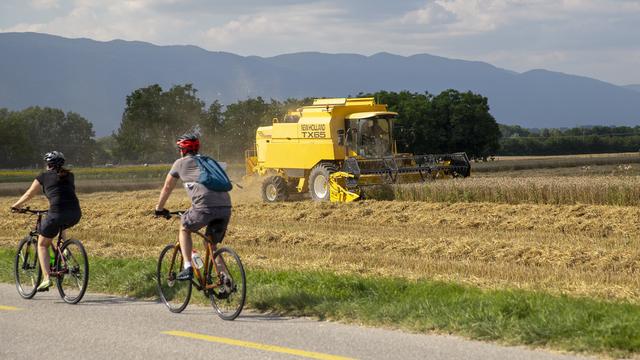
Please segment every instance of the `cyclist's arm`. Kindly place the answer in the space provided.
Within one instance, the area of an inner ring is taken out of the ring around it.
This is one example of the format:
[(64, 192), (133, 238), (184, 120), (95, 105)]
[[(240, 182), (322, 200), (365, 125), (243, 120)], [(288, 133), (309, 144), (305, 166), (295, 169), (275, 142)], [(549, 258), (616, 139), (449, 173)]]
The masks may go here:
[(37, 180), (34, 180), (30, 187), (22, 196), (12, 207), (13, 208), (19, 208), (33, 197), (41, 192), (41, 186), (40, 182), (36, 179)]
[(178, 179), (169, 173), (167, 176), (159, 198), (158, 203), (155, 210), (163, 210), (164, 206), (176, 184)]

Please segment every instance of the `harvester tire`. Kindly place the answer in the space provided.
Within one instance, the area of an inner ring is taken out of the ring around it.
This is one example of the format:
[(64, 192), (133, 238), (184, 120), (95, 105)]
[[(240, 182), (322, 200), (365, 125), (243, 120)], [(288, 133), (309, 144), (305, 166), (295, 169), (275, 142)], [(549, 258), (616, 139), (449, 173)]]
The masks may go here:
[(287, 182), (283, 177), (279, 176), (269, 176), (263, 181), (262, 186), (262, 197), (264, 202), (281, 202), (286, 201), (288, 197)]
[(329, 176), (333, 173), (337, 172), (338, 168), (334, 164), (325, 162), (317, 165), (312, 169), (309, 178), (309, 190), (312, 200), (317, 201), (329, 201), (330, 197)]

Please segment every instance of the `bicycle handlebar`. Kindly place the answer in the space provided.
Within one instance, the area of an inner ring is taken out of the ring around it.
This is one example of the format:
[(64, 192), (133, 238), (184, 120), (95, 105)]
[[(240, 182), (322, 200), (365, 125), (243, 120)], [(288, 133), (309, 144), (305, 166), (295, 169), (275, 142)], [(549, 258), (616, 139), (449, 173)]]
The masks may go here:
[(21, 208), (12, 208), (11, 211), (15, 213), (25, 214), (24, 213), (39, 215), (48, 213), (48, 210), (32, 210), (28, 207), (20, 209)]
[(168, 220), (172, 218), (173, 215), (181, 216), (186, 212), (183, 210), (179, 211), (175, 211), (166, 213), (166, 215), (161, 215), (159, 214), (154, 216), (157, 218), (162, 217)]

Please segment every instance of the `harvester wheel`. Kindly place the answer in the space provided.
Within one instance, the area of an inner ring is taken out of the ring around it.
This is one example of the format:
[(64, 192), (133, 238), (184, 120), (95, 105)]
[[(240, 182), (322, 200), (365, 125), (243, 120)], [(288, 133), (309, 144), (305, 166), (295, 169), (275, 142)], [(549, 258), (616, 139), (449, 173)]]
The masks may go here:
[(329, 201), (330, 197), (329, 176), (333, 173), (338, 171), (337, 167), (333, 164), (329, 163), (320, 163), (314, 167), (311, 171), (309, 178), (309, 191), (312, 199), (316, 201)]
[(281, 202), (286, 201), (288, 197), (287, 184), (286, 180), (280, 176), (269, 176), (263, 181), (262, 186), (262, 195), (263, 201), (268, 202)]

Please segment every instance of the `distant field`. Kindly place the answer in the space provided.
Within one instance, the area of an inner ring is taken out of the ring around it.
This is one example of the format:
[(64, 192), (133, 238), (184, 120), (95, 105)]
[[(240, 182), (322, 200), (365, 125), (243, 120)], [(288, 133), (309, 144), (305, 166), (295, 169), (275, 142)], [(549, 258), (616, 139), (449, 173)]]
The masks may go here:
[(640, 153), (620, 153), (618, 154), (603, 154), (581, 155), (551, 156), (534, 156), (526, 157), (522, 156), (504, 157), (497, 157), (495, 161), (482, 162), (472, 163), (472, 171), (480, 173), (503, 171), (512, 171), (532, 169), (548, 169), (596, 166), (605, 165), (617, 165), (640, 164)]
[[(479, 202), (555, 204), (640, 205), (640, 156), (636, 153), (538, 157), (501, 157), (494, 161), (482, 163), (472, 163), (472, 177), (463, 180), (430, 182), (425, 184), (400, 185), (367, 190), (367, 194), (371, 199), (441, 202)], [(81, 194), (104, 191), (127, 191), (159, 189), (171, 165), (165, 164), (158, 165), (87, 168), (74, 168), (77, 189)], [(37, 174), (38, 170), (0, 170), (0, 196), (17, 196), (26, 190)], [(251, 186), (251, 191), (237, 192), (240, 198), (259, 199), (259, 178), (244, 179), (244, 164), (230, 164), (228, 171), (233, 180), (242, 185)]]
[[(108, 167), (80, 167), (71, 169), (77, 180), (93, 180), (116, 179), (132, 179), (132, 180), (164, 178), (170, 169), (171, 164), (154, 164), (152, 165), (131, 165)], [(0, 169), (0, 183), (31, 182), (43, 169), (7, 170)], [(230, 174), (236, 174), (244, 171), (244, 164), (229, 164), (228, 169)]]
[(370, 190), (371, 198), (408, 201), (445, 202), (453, 203), (464, 202), (486, 202), (516, 204), (546, 204), (569, 205), (580, 204), (603, 205), (634, 206), (640, 206), (640, 176), (578, 176), (567, 176), (509, 177), (492, 174), (492, 176), (437, 181), (421, 184), (408, 184), (388, 186)]
[[(77, 180), (94, 179), (146, 179), (163, 177), (168, 171), (171, 165), (161, 164), (162, 165), (136, 166), (100, 167), (71, 168)], [(0, 170), (0, 183), (5, 183), (28, 182), (32, 181), (42, 170), (38, 169), (30, 169), (26, 170)]]
[[(157, 164), (146, 166), (139, 165), (135, 166), (99, 167), (72, 168), (75, 177), (77, 191), (81, 193), (87, 193), (105, 191), (130, 191), (160, 188), (170, 168), (171, 164)], [(18, 195), (25, 191), (34, 179), (42, 170), (29, 169), (27, 170), (0, 170), (0, 196)], [(228, 169), (229, 175), (235, 180), (241, 179), (244, 174), (244, 164), (231, 164)]]
[(517, 161), (540, 160), (554, 160), (577, 159), (586, 158), (591, 159), (614, 158), (640, 157), (640, 152), (630, 152), (628, 153), (613, 153), (591, 154), (564, 155), (530, 156), (495, 156), (495, 161)]

